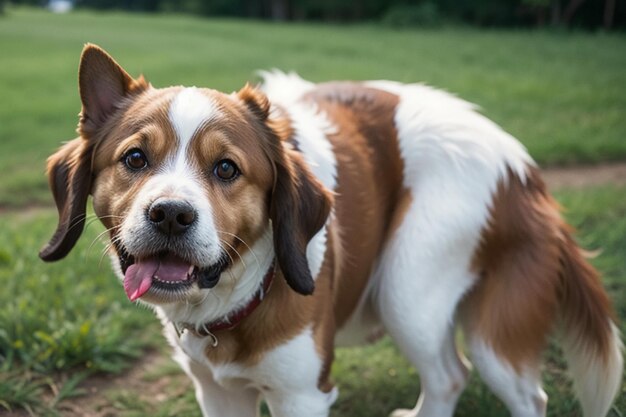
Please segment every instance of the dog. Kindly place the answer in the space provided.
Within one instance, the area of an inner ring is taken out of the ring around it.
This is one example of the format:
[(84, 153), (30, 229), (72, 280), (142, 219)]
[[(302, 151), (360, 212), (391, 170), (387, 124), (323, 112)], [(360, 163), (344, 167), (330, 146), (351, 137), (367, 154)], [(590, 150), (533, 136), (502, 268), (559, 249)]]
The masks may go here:
[(176, 359), (193, 381), (202, 415), (216, 417), (257, 416), (261, 397), (274, 417), (325, 417), (339, 393), (330, 380), (334, 346), (364, 343), (385, 331), (420, 373), (421, 393), (414, 409), (393, 411), (393, 417), (450, 417), (468, 378), (469, 362), (455, 345), (455, 328), (462, 327), (466, 348), (481, 377), (516, 417), (545, 416), (548, 399), (541, 386), (539, 363), (549, 334), (558, 333), (585, 417), (606, 416), (621, 383), (622, 347), (611, 306), (598, 274), (586, 260), (524, 147), (465, 101), (424, 85), (407, 85), (389, 81), (309, 83), (292, 73), (266, 72), (260, 86), (247, 85), (231, 94), (195, 87), (154, 88), (141, 76), (135, 80), (103, 49), (88, 43), (82, 53), (79, 71), (81, 107), (78, 135), (48, 159), (49, 183), (60, 215), (57, 230), (39, 255), (45, 262), (61, 259), (73, 248), (83, 229), (88, 196), (92, 195), (94, 210), (110, 234), (112, 263), (129, 299), (151, 305), (162, 322)]

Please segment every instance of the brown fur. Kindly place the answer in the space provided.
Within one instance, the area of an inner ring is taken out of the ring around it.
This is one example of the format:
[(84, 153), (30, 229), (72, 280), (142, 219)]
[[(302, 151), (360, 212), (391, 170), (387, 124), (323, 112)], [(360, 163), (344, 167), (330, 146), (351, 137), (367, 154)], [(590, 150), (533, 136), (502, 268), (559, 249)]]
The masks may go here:
[(565, 241), (561, 248), (561, 284), (560, 301), (563, 310), (562, 314), (565, 328), (569, 336), (585, 349), (599, 355), (604, 362), (605, 366), (609, 365), (610, 354), (612, 347), (610, 321), (617, 322), (611, 303), (602, 285), (599, 274), (585, 258), (582, 252), (569, 233), (569, 228), (564, 224)]
[(500, 182), (494, 196), (489, 223), (482, 235), (482, 242), (473, 260), (473, 269), (480, 275), (480, 281), (468, 295), (461, 309), (460, 317), (469, 332), (476, 332), (493, 347), (496, 353), (505, 358), (519, 370), (524, 364), (537, 363), (562, 306), (567, 327), (579, 329), (581, 339), (597, 341), (597, 348), (604, 354), (608, 354), (610, 329), (609, 324), (610, 309), (608, 299), (601, 286), (597, 273), (582, 257), (559, 213), (559, 207), (548, 193), (536, 169), (528, 166), (528, 175), (525, 183), (510, 171), (507, 179)]
[(327, 114), (340, 133), (329, 137), (338, 162), (338, 182), (334, 208), (342, 244), (340, 261), (335, 264), (335, 287), (334, 292), (336, 325), (339, 329), (349, 318), (358, 302), (373, 268), (373, 262), (383, 245), (402, 190), (403, 162), (400, 155), (394, 121), (395, 109), (398, 102), (397, 96), (378, 90), (371, 89), (355, 83), (323, 83), (307, 95), (306, 99), (313, 101)]

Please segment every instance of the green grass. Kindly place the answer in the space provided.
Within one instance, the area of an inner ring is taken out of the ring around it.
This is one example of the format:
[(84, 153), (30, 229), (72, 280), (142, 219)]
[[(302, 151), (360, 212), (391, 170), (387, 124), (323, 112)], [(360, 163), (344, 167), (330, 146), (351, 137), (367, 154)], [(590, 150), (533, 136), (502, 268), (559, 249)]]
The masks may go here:
[(3, 176), (0, 186), (0, 206), (18, 206), (28, 203), (44, 204), (50, 202), (43, 175), (45, 158), (64, 140), (72, 138), (80, 109), (76, 77), (79, 54), (84, 42), (95, 42), (106, 48), (133, 74), (145, 73), (155, 86), (178, 84), (209, 86), (228, 92), (240, 88), (246, 80), (254, 79), (254, 70), (273, 68), (298, 71), (302, 76), (317, 81), (336, 79), (392, 79), (408, 82), (422, 81), (446, 89), (480, 105), (486, 114), (523, 141), (536, 159), (545, 164), (583, 162), (588, 163), (626, 158), (626, 122), (626, 53), (626, 37), (619, 34), (605, 34), (459, 29), (398, 31), (371, 25), (275, 24), (251, 21), (197, 19), (193, 17), (81, 12), (64, 15), (54, 15), (31, 9), (9, 8), (6, 16), (0, 18), (0, 50), (3, 54), (0, 71), (0, 164)]
[(0, 229), (0, 333), (0, 408), (29, 407), (40, 412), (61, 399), (56, 397), (71, 395), (73, 380), (60, 387), (55, 397), (46, 402), (41, 402), (41, 393), (65, 373), (79, 377), (94, 372), (119, 372), (130, 364), (131, 359), (138, 357), (145, 346), (158, 337), (158, 328), (151, 318), (151, 312), (131, 307), (121, 291), (121, 284), (112, 276), (107, 257), (100, 263), (103, 246), (99, 241), (92, 245), (102, 228), (98, 223), (88, 227), (78, 247), (63, 263), (45, 264), (38, 259), (37, 251), (49, 237), (57, 215), (48, 209), (44, 212), (3, 215), (3, 225)]
[[(129, 364), (145, 350), (164, 345), (157, 322), (150, 312), (132, 305), (125, 299), (121, 286), (106, 264), (98, 267), (103, 245), (98, 242), (90, 246), (102, 228), (93, 223), (68, 259), (56, 264), (43, 264), (37, 258), (37, 251), (52, 231), (56, 216), (50, 210), (40, 212), (3, 215), (7, 222), (0, 232), (0, 306), (0, 407), (27, 407), (39, 414), (55, 414), (61, 398), (41, 399), (41, 394), (62, 375), (76, 377), (57, 390), (67, 397), (78, 394), (76, 383), (87, 373), (95, 371), (113, 372)], [(376, 344), (359, 348), (338, 349), (333, 375), (342, 393), (331, 414), (336, 417), (381, 416), (398, 406), (411, 407), (419, 388), (417, 373), (398, 352), (389, 339), (385, 338)], [(605, 275), (605, 283), (613, 300), (624, 331), (626, 320), (626, 216), (626, 188), (604, 187), (599, 189), (561, 192), (558, 199), (568, 208), (567, 217), (578, 228), (581, 242), (587, 249), (599, 249), (603, 252), (593, 262)], [(183, 376), (173, 379), (163, 391), (169, 398), (161, 403), (139, 398), (134, 391), (120, 390), (104, 393), (120, 415), (128, 417), (144, 415), (162, 416), (199, 415), (190, 382)], [(544, 378), (550, 399), (548, 416), (569, 417), (579, 416), (578, 408), (565, 375), (563, 359), (558, 350), (552, 347), (546, 355), (547, 363)], [(457, 416), (505, 417), (509, 415), (501, 404), (475, 376), (460, 401)], [(154, 381), (180, 373), (169, 364), (165, 369), (155, 370), (147, 377)], [(626, 410), (626, 395), (622, 395), (615, 406), (622, 416)], [(626, 394), (626, 384), (622, 384), (622, 394)]]

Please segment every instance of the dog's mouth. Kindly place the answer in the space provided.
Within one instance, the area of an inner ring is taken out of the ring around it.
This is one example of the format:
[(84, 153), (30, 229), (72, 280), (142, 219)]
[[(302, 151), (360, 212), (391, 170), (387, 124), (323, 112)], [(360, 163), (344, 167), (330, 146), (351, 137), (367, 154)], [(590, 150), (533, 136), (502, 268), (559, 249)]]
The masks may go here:
[(181, 295), (196, 283), (199, 288), (213, 288), (218, 282), (221, 274), (229, 265), (228, 258), (225, 254), (215, 263), (208, 267), (199, 267), (191, 263), (175, 253), (168, 251), (163, 251), (150, 256), (136, 257), (129, 254), (125, 249), (120, 247), (118, 251), (120, 262), (124, 276), (123, 283), (125, 291), (130, 301), (134, 301), (149, 293), (160, 298)]

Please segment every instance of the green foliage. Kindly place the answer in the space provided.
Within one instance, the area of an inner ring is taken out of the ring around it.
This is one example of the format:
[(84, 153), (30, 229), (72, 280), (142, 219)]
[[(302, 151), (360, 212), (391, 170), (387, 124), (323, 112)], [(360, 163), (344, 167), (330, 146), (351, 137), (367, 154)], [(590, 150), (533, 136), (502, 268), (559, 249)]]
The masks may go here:
[[(378, 20), (406, 22), (401, 17), (402, 11), (414, 17), (409, 20), (412, 26), (417, 19), (421, 26), (424, 20), (433, 18), (433, 10), (437, 15), (437, 20), (456, 21), (465, 24), (485, 26), (541, 26), (547, 24), (575, 27), (597, 28), (626, 27), (626, 8), (619, 2), (611, 2), (604, 0), (588, 0), (581, 2), (574, 0), (358, 0), (210, 0), (76, 0), (77, 7), (101, 10), (119, 10), (153, 12), (179, 12), (205, 16), (220, 16), (266, 18), (277, 20), (371, 21)], [(42, 5), (41, 0), (12, 0), (17, 4)]]
[(31, 416), (43, 412), (46, 408), (41, 401), (42, 392), (44, 391), (45, 385), (42, 378), (33, 379), (29, 374), (21, 370), (15, 371), (10, 370), (5, 362), (0, 365), (0, 415), (3, 410), (10, 412), (14, 410), (21, 409), (26, 410)]
[[(48, 375), (70, 371), (75, 374), (58, 391), (50, 406), (54, 405), (65, 398), (78, 394), (77, 385), (89, 372), (119, 372), (153, 340), (158, 332), (149, 312), (132, 307), (124, 297), (121, 286), (106, 264), (99, 268), (103, 244), (97, 242), (90, 248), (102, 228), (96, 224), (90, 226), (76, 249), (63, 263), (51, 265), (42, 263), (37, 256), (38, 250), (50, 235), (56, 220), (55, 213), (47, 212), (43, 214), (3, 215), (3, 219), (11, 220), (0, 228), (0, 281), (0, 306), (0, 408), (20, 407), (47, 410), (47, 405), (41, 402), (41, 390), (49, 384)], [(152, 334), (144, 331), (152, 328)]]
[(435, 27), (441, 25), (442, 21), (442, 17), (436, 3), (431, 1), (423, 2), (416, 5), (412, 5), (404, 4), (391, 7), (382, 18), (382, 22), (386, 25), (397, 28), (416, 27)]
[[(37, 249), (49, 237), (50, 227), (57, 220), (49, 215), (46, 219), (38, 219), (35, 224), (29, 224), (20, 219), (2, 228), (0, 232), (0, 241), (7, 242), (8, 253), (3, 254), (4, 261), (0, 270), (0, 282), (4, 285), (0, 303), (3, 307), (0, 311), (0, 357), (15, 364), (42, 373), (81, 367), (112, 372), (120, 370), (127, 358), (137, 356), (142, 342), (141, 337), (133, 337), (121, 345), (119, 340), (123, 334), (141, 334), (137, 321), (142, 316), (137, 310), (129, 309), (129, 303), (123, 299), (118, 283), (106, 267), (94, 272), (94, 265), (98, 265), (101, 247), (89, 249), (86, 245), (94, 240), (95, 224), (83, 239), (82, 244), (66, 261), (66, 265), (45, 265), (37, 257)], [(30, 233), (24, 234), (22, 228), (29, 226)], [(47, 300), (45, 304), (38, 303), (43, 299)]]

